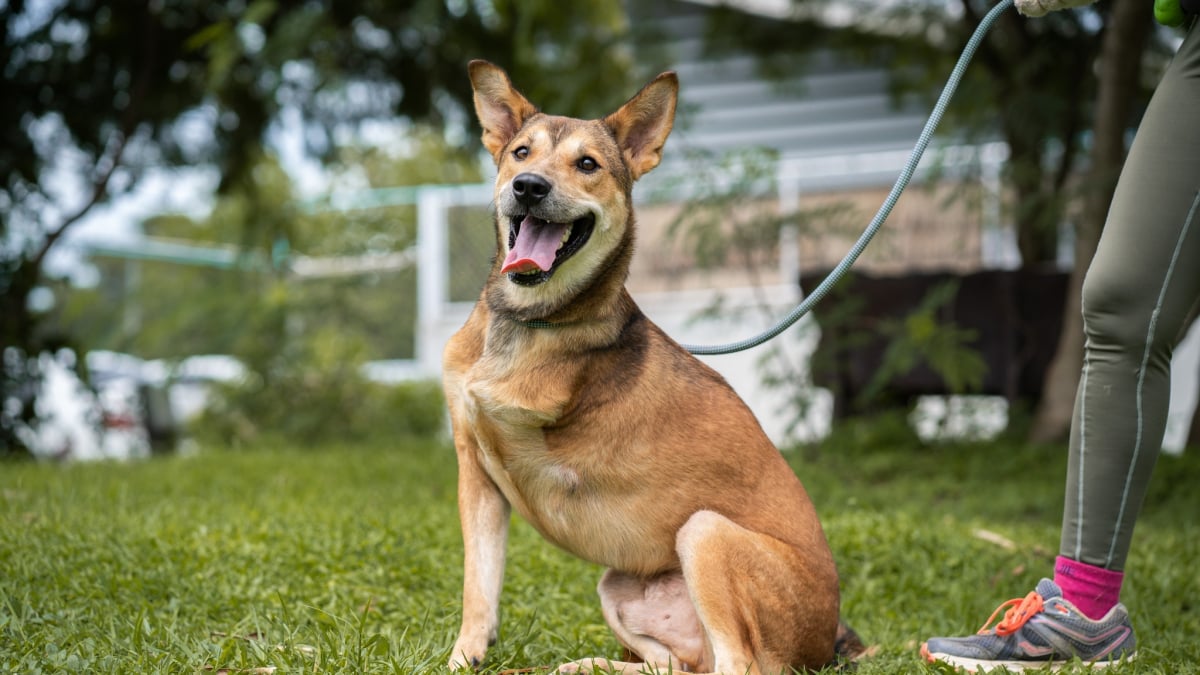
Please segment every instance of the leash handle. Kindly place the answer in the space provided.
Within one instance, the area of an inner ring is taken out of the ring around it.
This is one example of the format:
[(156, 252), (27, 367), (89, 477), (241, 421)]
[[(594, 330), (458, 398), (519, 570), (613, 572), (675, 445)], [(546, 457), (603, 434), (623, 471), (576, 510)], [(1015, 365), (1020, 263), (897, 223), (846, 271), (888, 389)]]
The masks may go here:
[(1001, 0), (982, 20), (966, 44), (939, 97), (905, 165), (886, 199), (866, 229), (843, 259), (817, 287), (796, 307), (774, 326), (756, 336), (736, 342), (720, 345), (681, 345), (694, 355), (723, 355), (747, 350), (761, 345), (779, 335), (811, 310), (849, 270), (885, 221), (914, 174), (918, 164), (946, 110), (974, 53), (1001, 13), (1013, 4), (1013, 0)]

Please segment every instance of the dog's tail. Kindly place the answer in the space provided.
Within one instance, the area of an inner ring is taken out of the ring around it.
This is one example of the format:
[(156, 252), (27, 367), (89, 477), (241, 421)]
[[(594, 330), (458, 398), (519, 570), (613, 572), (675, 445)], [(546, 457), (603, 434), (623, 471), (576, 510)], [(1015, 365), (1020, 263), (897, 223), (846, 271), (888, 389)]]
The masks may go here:
[(866, 646), (860, 636), (843, 620), (839, 620), (835, 639), (833, 664), (835, 664), (835, 670), (841, 672), (854, 670), (859, 660), (873, 655), (879, 648)]

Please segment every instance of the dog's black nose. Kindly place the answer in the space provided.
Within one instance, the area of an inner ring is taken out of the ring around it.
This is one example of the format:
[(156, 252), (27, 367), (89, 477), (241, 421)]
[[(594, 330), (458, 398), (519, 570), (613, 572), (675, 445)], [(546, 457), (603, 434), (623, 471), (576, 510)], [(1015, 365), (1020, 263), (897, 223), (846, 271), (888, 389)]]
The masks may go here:
[(548, 195), (552, 188), (551, 184), (544, 178), (534, 173), (523, 173), (516, 176), (512, 181), (511, 186), (512, 192), (518, 202), (526, 206), (531, 206), (540, 202)]

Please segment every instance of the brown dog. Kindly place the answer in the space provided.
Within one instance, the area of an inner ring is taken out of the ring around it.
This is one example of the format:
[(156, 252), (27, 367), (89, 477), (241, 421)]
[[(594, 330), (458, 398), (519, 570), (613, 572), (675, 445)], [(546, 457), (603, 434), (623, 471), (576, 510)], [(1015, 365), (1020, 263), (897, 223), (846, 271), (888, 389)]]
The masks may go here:
[(645, 667), (738, 675), (823, 667), (833, 659), (839, 630), (839, 583), (831, 553), (806, 491), (744, 403), (719, 375), (690, 355), (642, 314), (623, 286), (634, 247), (633, 182), (657, 165), (674, 119), (678, 87), (674, 72), (660, 75), (614, 113), (591, 121), (542, 114), (514, 88), (504, 71), (488, 62), (472, 61), (469, 70), (483, 142), (499, 166), (495, 189), (497, 255), (478, 304), (444, 351), (444, 382), (459, 464), (458, 495), (465, 550), (463, 623), (450, 660), (451, 668), (479, 665), (496, 638), (510, 508), (514, 508), (548, 540), (577, 556), (608, 567), (598, 586), (603, 614), (620, 642), (647, 665), (588, 658), (561, 666), (559, 672), (636, 672)]

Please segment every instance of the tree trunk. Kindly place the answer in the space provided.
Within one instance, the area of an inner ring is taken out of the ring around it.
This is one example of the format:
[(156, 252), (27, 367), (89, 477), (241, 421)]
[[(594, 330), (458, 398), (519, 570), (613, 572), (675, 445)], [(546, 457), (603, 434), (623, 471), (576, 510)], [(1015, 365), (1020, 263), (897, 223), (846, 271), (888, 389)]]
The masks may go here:
[[(1025, 169), (1016, 171), (1011, 177), (1014, 195), (1018, 206), (1014, 214), (1018, 239), (1018, 248), (1023, 268), (1039, 268), (1056, 261), (1058, 244), (1055, 224), (1062, 217), (1049, 190), (1046, 186), (1048, 172), (1044, 169), (1045, 157), (1040, 148), (1034, 146), (1025, 150), (1010, 146), (1010, 162), (1020, 162)], [(1013, 136), (1009, 134), (1010, 143)]]
[(1081, 295), (1084, 276), (1095, 252), (1125, 155), (1124, 135), (1129, 124), (1138, 85), (1142, 58), (1152, 26), (1152, 4), (1141, 0), (1114, 0), (1100, 53), (1098, 90), (1093, 127), (1094, 143), (1082, 211), (1076, 227), (1075, 260), (1068, 287), (1062, 329), (1055, 356), (1047, 370), (1043, 392), (1030, 432), (1030, 441), (1043, 442), (1062, 440), (1068, 436), (1082, 366), (1084, 341), (1081, 311)]

